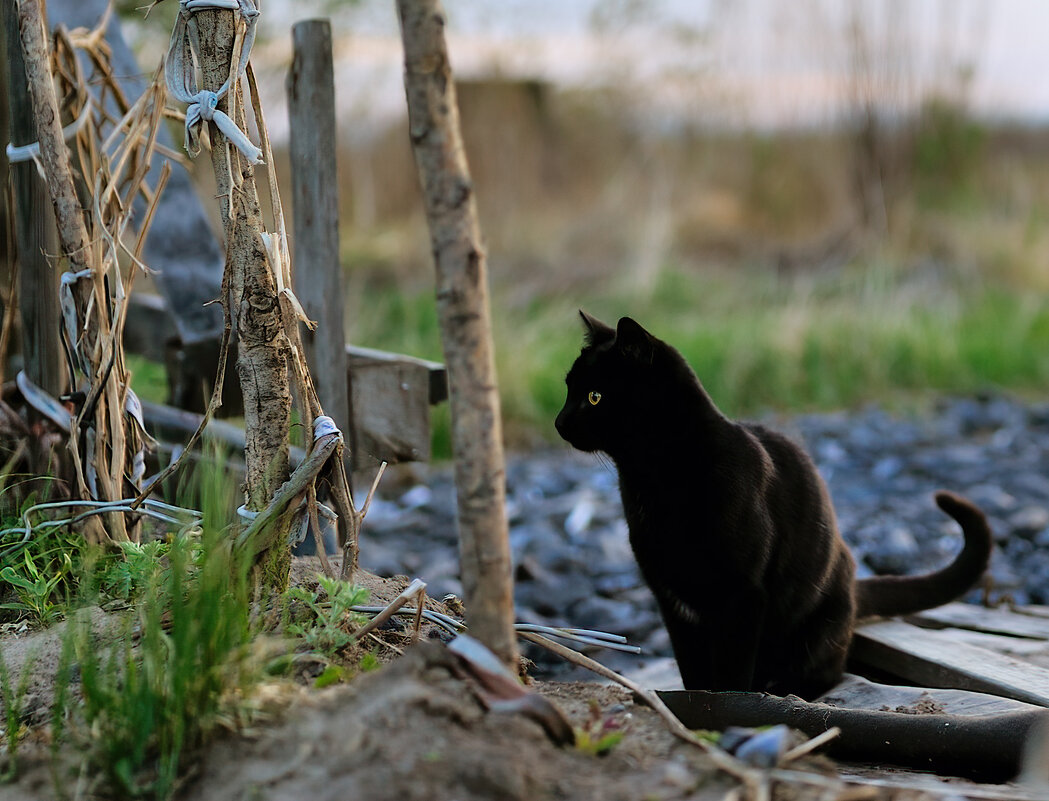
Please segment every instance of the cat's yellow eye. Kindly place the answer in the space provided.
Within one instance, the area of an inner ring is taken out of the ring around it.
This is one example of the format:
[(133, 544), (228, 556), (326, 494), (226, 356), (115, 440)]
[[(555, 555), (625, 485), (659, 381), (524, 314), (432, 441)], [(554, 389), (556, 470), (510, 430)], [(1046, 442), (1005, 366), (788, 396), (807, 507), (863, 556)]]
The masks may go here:
[(601, 398), (601, 393), (595, 391), (591, 391), (588, 396), (588, 400), (590, 404), (596, 406), (600, 402)]

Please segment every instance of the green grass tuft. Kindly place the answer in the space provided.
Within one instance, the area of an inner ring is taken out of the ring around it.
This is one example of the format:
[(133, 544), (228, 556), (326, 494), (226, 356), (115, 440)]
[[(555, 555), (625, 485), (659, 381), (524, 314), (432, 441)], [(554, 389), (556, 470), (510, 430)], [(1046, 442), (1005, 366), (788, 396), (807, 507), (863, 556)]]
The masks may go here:
[(168, 552), (166, 569), (150, 577), (136, 615), (119, 638), (101, 649), (93, 641), (91, 626), (85, 614), (78, 615), (70, 628), (81, 678), (83, 732), (90, 731), (89, 760), (116, 795), (165, 799), (174, 792), (182, 758), (188, 749), (200, 744), (228, 710), (227, 694), (250, 681), (252, 669), (245, 657), (252, 633), (249, 616), (248, 564), (231, 550), (229, 540), (218, 534), (209, 534), (198, 544), (188, 539), (174, 542)]

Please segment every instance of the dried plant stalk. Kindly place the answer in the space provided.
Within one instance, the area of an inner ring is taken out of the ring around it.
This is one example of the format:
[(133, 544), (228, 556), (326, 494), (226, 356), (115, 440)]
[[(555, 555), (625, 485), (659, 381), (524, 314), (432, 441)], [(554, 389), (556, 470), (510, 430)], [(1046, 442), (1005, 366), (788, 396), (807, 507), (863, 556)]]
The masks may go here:
[[(128, 296), (141, 263), (141, 246), (169, 171), (162, 171), (157, 186), (150, 188), (145, 181), (156, 149), (155, 135), (165, 108), (165, 90), (158, 80), (131, 106), (123, 94), (110, 67), (104, 31), (109, 15), (93, 30), (57, 31), (49, 49), (41, 4), (35, 0), (19, 0), (19, 25), (39, 132), (39, 162), (54, 202), (64, 260), (69, 262), (62, 322), (74, 400), (80, 403), (70, 422), (69, 444), (75, 475), (74, 494), (83, 499), (117, 501), (139, 490), (144, 469), (144, 450), (153, 442), (128, 410), (134, 407), (121, 341)], [(101, 522), (96, 516), (86, 519), (84, 533), (90, 542), (138, 540), (138, 523), (114, 511)], [(141, 197), (147, 209), (144, 223), (132, 231), (132, 207)], [(63, 141), (62, 110), (78, 122), (72, 142)], [(93, 185), (77, 185), (73, 174), (93, 178)], [(86, 75), (77, 56), (85, 53), (92, 72)]]

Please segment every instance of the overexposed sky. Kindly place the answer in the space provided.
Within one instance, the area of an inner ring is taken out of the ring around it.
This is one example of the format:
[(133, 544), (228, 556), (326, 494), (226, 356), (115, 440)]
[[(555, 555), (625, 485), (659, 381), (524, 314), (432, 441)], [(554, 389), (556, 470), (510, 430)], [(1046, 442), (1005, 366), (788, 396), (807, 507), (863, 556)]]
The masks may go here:
[[(445, 0), (452, 65), (460, 77), (504, 76), (542, 79), (567, 88), (615, 83), (627, 87), (655, 122), (677, 119), (762, 127), (823, 125), (840, 119), (856, 91), (859, 62), (866, 60), (871, 90), (888, 105), (906, 109), (933, 91), (961, 98), (980, 116), (1049, 122), (1049, 1), (1042, 0), (630, 0)], [(308, 0), (265, 0), (262, 6), (268, 53), (275, 64), (287, 58), (288, 31), (295, 20), (331, 14), (337, 43), (337, 89), (343, 113), (380, 120), (403, 109), (400, 45), (393, 0), (361, 0), (357, 4), (315, 3)]]

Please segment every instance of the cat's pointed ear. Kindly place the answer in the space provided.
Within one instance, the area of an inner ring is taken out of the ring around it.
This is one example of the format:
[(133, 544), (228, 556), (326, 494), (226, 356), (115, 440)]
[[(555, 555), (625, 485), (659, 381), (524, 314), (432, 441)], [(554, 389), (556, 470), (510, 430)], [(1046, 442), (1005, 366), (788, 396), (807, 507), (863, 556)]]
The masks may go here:
[(654, 338), (639, 324), (631, 318), (624, 317), (619, 320), (616, 331), (616, 344), (621, 352), (645, 364), (651, 364), (654, 358), (655, 346)]
[(579, 313), (582, 319), (584, 326), (584, 334), (586, 345), (591, 346), (600, 345), (615, 338), (616, 334), (614, 329), (593, 317), (580, 308)]

